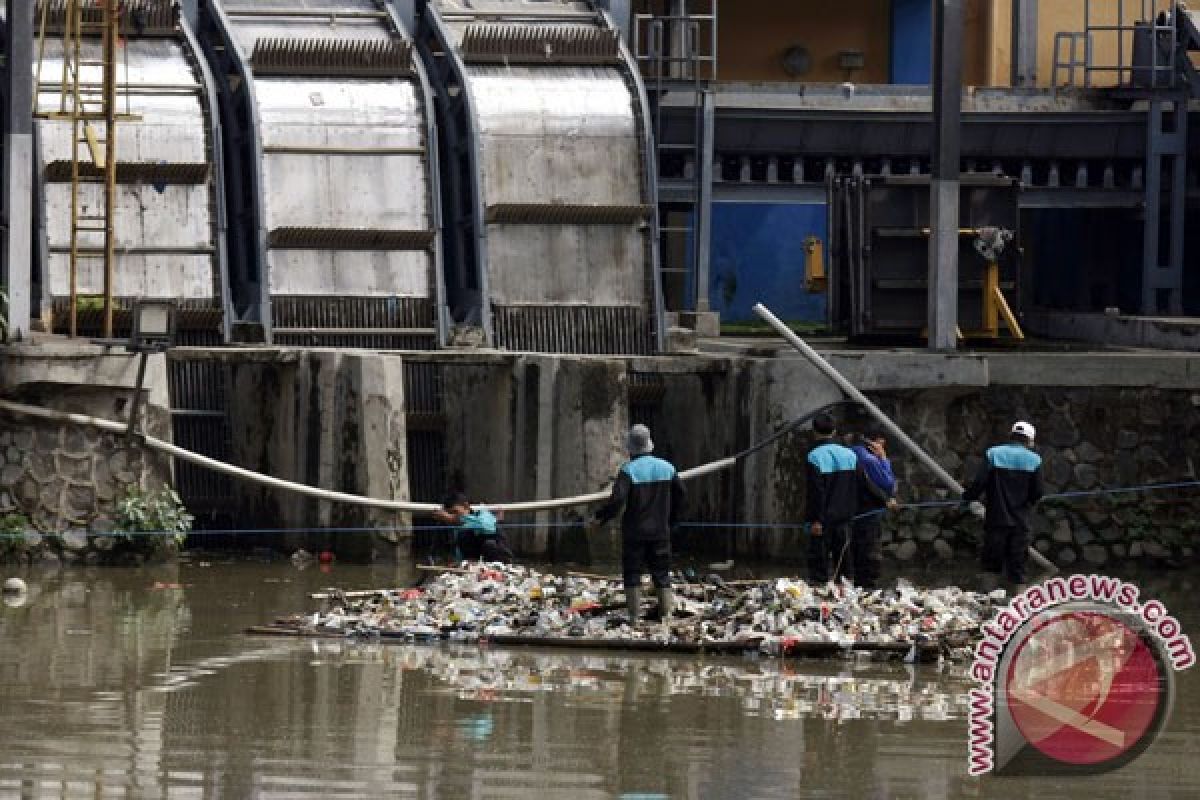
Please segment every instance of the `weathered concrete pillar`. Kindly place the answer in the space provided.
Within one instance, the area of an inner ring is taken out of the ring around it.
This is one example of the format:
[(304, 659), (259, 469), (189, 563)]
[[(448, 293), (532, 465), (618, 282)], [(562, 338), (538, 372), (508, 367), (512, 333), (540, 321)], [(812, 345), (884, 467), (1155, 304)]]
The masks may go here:
[[(545, 499), (601, 491), (609, 486), (626, 457), (623, 448), (624, 435), (628, 427), (627, 380), (624, 361), (612, 359), (589, 359), (530, 356), (519, 357), (515, 370), (518, 384), (519, 451), (524, 462), (515, 487), (521, 499)], [(584, 508), (536, 515), (536, 521), (544, 527), (521, 532), (512, 539), (522, 552), (542, 554), (561, 560), (589, 560), (597, 549), (605, 556), (613, 555), (616, 540), (612, 530), (599, 534), (593, 542), (586, 541), (581, 529), (558, 526), (592, 510)]]
[[(372, 353), (261, 351), (260, 357), (231, 353), (230, 419), (234, 460), (239, 464), (270, 475), (322, 488), (392, 500), (408, 500), (408, 482), (402, 358)], [(289, 547), (327, 547), (340, 557), (361, 561), (407, 556), (411, 540), (409, 532), (388, 530), (410, 526), (408, 515), (325, 501), (260, 487), (244, 481), (234, 484), (238, 506), (245, 511), (244, 524), (295, 528), (297, 533), (284, 538)], [(381, 528), (375, 533), (348, 530), (359, 528)], [(316, 537), (306, 531), (321, 531)]]
[(957, 349), (959, 272), (958, 265), (959, 239), (959, 208), (961, 133), (962, 43), (964, 28), (964, 0), (934, 0), (933, 66), (933, 144), (931, 158), (928, 305), (928, 343), (931, 350), (950, 351)]
[(472, 501), (487, 502), (503, 501), (514, 497), (517, 483), (513, 467), (514, 426), (512, 422), (516, 376), (513, 369), (513, 358), (509, 356), (491, 356), (478, 361), (458, 359), (442, 364), (444, 407), (446, 422), (446, 465), (450, 473), (461, 471), (465, 490)]
[(1, 283), (7, 285), (8, 301), (7, 317), (10, 338), (19, 340), (28, 334), (31, 314), (32, 214), (33, 181), (32, 70), (34, 28), (33, 23), (34, 3), (23, 0), (19, 2), (7, 1), (6, 49), (7, 57), (4, 113), (5, 133), (3, 159), (3, 228), (0, 232), (3, 241)]

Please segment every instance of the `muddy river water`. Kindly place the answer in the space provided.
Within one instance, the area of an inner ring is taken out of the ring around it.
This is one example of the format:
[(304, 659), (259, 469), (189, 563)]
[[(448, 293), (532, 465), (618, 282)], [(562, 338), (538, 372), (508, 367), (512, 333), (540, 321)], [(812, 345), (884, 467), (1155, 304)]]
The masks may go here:
[[(847, 661), (830, 663), (723, 657), (675, 657), (282, 639), (243, 635), (243, 628), (313, 606), (307, 593), (332, 585), (349, 588), (411, 585), (414, 575), (394, 566), (295, 570), (289, 563), (220, 563), (213, 561), (158, 568), (36, 572), (0, 569), (0, 578), (19, 573), (32, 587), (24, 607), (0, 606), (0, 798), (161, 798), (516, 797), (555, 798), (1042, 797), (1069, 798), (1200, 797), (1200, 668), (1177, 676), (1175, 707), (1163, 733), (1144, 756), (1117, 772), (1090, 778), (969, 778), (966, 772), (967, 692), (971, 685), (953, 668)], [(1128, 574), (1178, 616), (1194, 640), (1200, 641), (1199, 574)]]

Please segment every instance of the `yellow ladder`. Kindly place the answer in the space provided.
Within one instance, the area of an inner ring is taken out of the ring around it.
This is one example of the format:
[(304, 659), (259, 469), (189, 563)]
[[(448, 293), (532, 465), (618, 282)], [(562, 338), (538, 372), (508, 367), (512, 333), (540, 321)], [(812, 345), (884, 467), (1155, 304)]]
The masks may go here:
[[(37, 76), (34, 115), (40, 118), (69, 122), (71, 126), (71, 175), (68, 334), (73, 337), (78, 334), (78, 271), (81, 258), (96, 258), (97, 247), (88, 245), (98, 233), (103, 235), (102, 257), (104, 272), (102, 337), (111, 339), (113, 332), (117, 156), (116, 149), (118, 119), (135, 119), (128, 109), (127, 67), (124, 90), (127, 113), (118, 113), (119, 99), (117, 53), (122, 12), (120, 0), (41, 0)], [(46, 44), (59, 8), (62, 12), (62, 64), (57, 111), (44, 109), (41, 104), (42, 72)], [(104, 200), (99, 209), (89, 209), (84, 205), (83, 186), (104, 184)], [(100, 59), (84, 58), (85, 38), (100, 38)], [(102, 79), (99, 87), (84, 80), (84, 70), (99, 67)], [(96, 130), (95, 122), (104, 122), (103, 136)]]

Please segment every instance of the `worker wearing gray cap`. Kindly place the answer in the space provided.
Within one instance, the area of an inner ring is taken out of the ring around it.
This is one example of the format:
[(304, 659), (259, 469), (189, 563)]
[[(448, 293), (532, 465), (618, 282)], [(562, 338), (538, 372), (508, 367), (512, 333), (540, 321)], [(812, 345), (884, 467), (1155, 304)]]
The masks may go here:
[(1041, 468), (1043, 459), (1032, 450), (1036, 433), (1034, 426), (1024, 420), (1013, 424), (1009, 443), (989, 448), (974, 480), (962, 496), (961, 502), (965, 506), (985, 495), (985, 539), (982, 554), (982, 568), (987, 572), (1003, 575), (1016, 585), (1023, 584), (1030, 534), (1030, 511), (1044, 493)]
[(654, 445), (650, 431), (645, 425), (635, 424), (629, 431), (625, 444), (631, 459), (620, 468), (609, 499), (595, 514), (594, 523), (601, 524), (613, 519), (622, 509), (622, 559), (624, 586), (631, 624), (638, 619), (640, 608), (640, 582), (643, 571), (649, 571), (657, 591), (660, 617), (667, 620), (674, 605), (670, 581), (670, 533), (680, 515), (685, 494), (682, 482), (675, 467), (667, 461), (653, 456)]

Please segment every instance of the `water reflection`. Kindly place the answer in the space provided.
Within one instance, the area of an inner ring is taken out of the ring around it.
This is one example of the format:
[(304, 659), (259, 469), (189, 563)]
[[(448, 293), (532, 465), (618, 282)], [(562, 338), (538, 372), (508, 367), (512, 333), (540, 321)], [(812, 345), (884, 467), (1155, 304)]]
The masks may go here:
[(384, 664), (386, 668), (429, 673), (442, 690), (463, 699), (513, 702), (533, 693), (555, 693), (564, 704), (629, 703), (637, 706), (674, 697), (735, 698), (743, 714), (781, 720), (812, 716), (830, 720), (876, 719), (897, 721), (966, 719), (969, 685), (963, 668), (889, 665), (869, 661), (791, 662), (753, 658), (708, 660), (689, 656), (652, 657), (554, 651), (498, 650), (462, 645), (404, 648), (355, 642), (323, 641), (310, 644), (315, 664)]
[[(662, 796), (671, 798), (844, 796), (889, 797), (1021, 796), (1036, 791), (1067, 797), (1196, 795), (1197, 779), (1185, 771), (1200, 723), (1192, 704), (1199, 694), (1193, 674), (1179, 676), (1180, 702), (1163, 739), (1131, 768), (1098, 781), (974, 781), (965, 776), (966, 680), (951, 668), (848, 661), (830, 663), (436, 646), (412, 646), (245, 637), (241, 628), (310, 606), (306, 594), (335, 581), (330, 576), (271, 565), (227, 565), (164, 571), (111, 570), (31, 576), (28, 605), (0, 611), (0, 798), (117, 797), (570, 797)], [(340, 570), (334, 577), (342, 587), (403, 585), (402, 575)], [(1183, 601), (1165, 585), (1155, 591), (1194, 628)]]

